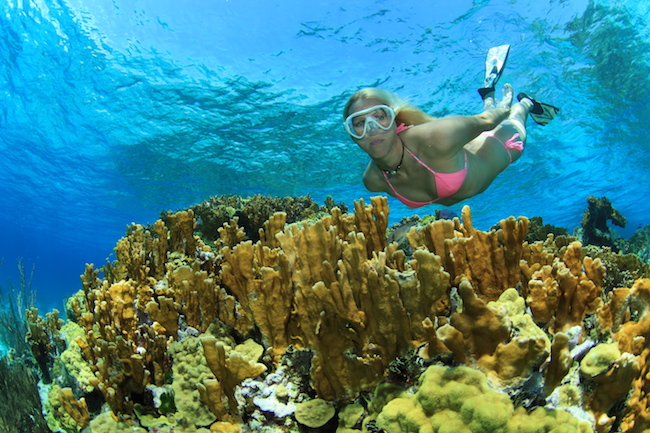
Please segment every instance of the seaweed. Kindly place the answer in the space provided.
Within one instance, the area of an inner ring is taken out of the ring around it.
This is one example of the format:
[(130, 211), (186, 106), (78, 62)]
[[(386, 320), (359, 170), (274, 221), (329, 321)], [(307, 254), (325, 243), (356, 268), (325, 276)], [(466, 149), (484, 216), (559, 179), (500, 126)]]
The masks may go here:
[(0, 402), (0, 433), (47, 433), (51, 431), (48, 427), (42, 415), (41, 402), (38, 392), (36, 375), (22, 360), (16, 359), (11, 360), (7, 357), (2, 357), (0, 361)]
[[(9, 348), (12, 348), (17, 356), (23, 356), (31, 353), (30, 346), (25, 339), (28, 330), (28, 326), (26, 312), (35, 306), (35, 292), (32, 288), (32, 285), (34, 268), (28, 277), (25, 272), (25, 268), (22, 259), (18, 259), (17, 263), (20, 277), (20, 284), (17, 289), (9, 282), (6, 289), (0, 285), (0, 330), (0, 342)], [(4, 262), (0, 261), (0, 269)]]

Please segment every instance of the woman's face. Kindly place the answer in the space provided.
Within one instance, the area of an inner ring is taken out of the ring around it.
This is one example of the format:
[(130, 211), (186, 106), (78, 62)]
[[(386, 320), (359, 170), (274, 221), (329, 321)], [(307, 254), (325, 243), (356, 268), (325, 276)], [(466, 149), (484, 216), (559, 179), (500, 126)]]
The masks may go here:
[[(391, 113), (392, 109), (387, 110), (383, 109), (377, 109), (355, 116), (350, 119), (349, 126), (353, 133), (362, 137), (360, 139), (351, 135), (351, 137), (358, 145), (372, 157), (376, 158), (380, 158), (389, 151), (394, 141), (395, 137), (394, 113)], [(376, 106), (385, 106), (383, 102), (371, 98), (369, 99), (360, 99), (356, 101), (350, 106), (349, 113), (351, 115)], [(373, 120), (366, 121), (369, 116)]]

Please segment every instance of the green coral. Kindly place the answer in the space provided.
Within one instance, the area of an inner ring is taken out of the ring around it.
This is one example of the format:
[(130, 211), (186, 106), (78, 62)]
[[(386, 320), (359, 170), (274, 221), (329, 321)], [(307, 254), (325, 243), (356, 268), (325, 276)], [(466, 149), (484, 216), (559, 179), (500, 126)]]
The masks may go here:
[(296, 420), (301, 424), (311, 428), (318, 428), (324, 426), (335, 414), (335, 409), (331, 404), (324, 400), (318, 398), (298, 404), (295, 411)]
[(346, 406), (340, 411), (338, 416), (339, 420), (339, 428), (337, 429), (337, 433), (343, 433), (347, 431), (354, 431), (353, 429), (359, 422), (363, 416), (365, 412), (364, 408), (361, 404), (357, 404), (353, 403)]
[(594, 377), (607, 371), (614, 362), (621, 357), (621, 353), (618, 348), (618, 343), (611, 343), (609, 344), (603, 343), (597, 345), (591, 349), (580, 363), (582, 373), (590, 377)]
[(90, 423), (90, 428), (93, 433), (147, 433), (147, 430), (141, 427), (135, 425), (131, 425), (125, 422), (117, 421), (113, 418), (110, 411), (108, 412), (104, 412), (93, 419)]
[(198, 337), (190, 337), (180, 342), (175, 342), (170, 346), (169, 351), (173, 361), (173, 381), (172, 386), (175, 397), (175, 403), (177, 410), (176, 418), (187, 424), (208, 425), (215, 421), (215, 417), (201, 399), (196, 385), (213, 376), (206, 362), (202, 346)]
[(449, 433), (453, 432), (478, 433), (500, 433), (519, 432), (542, 433), (556, 431), (585, 433), (593, 431), (587, 423), (581, 422), (562, 411), (538, 408), (529, 414), (522, 408), (515, 408), (507, 395), (494, 391), (488, 386), (486, 375), (469, 367), (448, 368), (440, 366), (430, 366), (420, 378), (418, 391), (412, 395), (403, 395), (386, 404), (376, 420), (377, 426), (392, 433)]

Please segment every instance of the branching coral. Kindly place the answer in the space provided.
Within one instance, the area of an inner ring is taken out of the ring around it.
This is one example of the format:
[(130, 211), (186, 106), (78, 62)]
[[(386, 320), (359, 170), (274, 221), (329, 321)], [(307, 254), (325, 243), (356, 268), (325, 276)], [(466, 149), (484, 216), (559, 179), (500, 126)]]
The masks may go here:
[[(636, 281), (629, 295), (628, 307), (631, 311), (630, 317), (635, 317), (638, 319), (625, 322), (614, 335), (614, 339), (618, 342), (619, 348), (622, 352), (627, 352), (636, 355), (640, 355), (644, 349), (649, 347), (650, 343), (650, 279), (642, 279)], [(618, 309), (623, 314), (625, 309)]]
[(54, 358), (63, 349), (64, 343), (59, 334), (63, 321), (58, 316), (59, 312), (56, 309), (49, 313), (46, 313), (46, 318), (39, 316), (37, 308), (30, 308), (25, 312), (25, 316), (28, 330), (25, 338), (30, 347), (33, 355), (40, 368), (46, 383), (51, 382), (50, 371)]
[(626, 412), (621, 424), (621, 430), (630, 433), (636, 433), (647, 432), (650, 428), (650, 393), (650, 364), (648, 357), (650, 354), (650, 349), (645, 349), (640, 356), (639, 363), (641, 366), (641, 370), (632, 384), (632, 392), (627, 404)]
[(425, 248), (441, 257), (444, 268), (449, 273), (454, 284), (459, 284), (462, 277), (466, 277), (477, 292), (478, 296), (488, 301), (496, 300), (506, 289), (517, 286), (521, 279), (520, 261), (523, 251), (523, 242), (527, 231), (528, 221), (524, 216), (517, 219), (511, 217), (501, 221), (501, 229), (497, 231), (483, 232), (473, 228), (469, 207), (465, 206), (462, 211), (462, 223), (456, 218), (452, 220), (438, 220), (426, 226), (419, 231), (413, 227), (408, 235), (412, 249)]
[[(344, 218), (338, 213), (309, 225), (290, 225), (276, 236), (278, 243), (271, 243), (263, 231), (261, 238), (274, 248), (257, 243), (244, 242), (231, 249), (225, 247), (222, 281), (236, 296), (245, 310), (259, 327), (276, 357), (291, 344), (316, 350), (312, 373), (312, 382), (319, 393), (326, 398), (349, 395), (373, 386), (381, 376), (386, 365), (400, 353), (411, 347), (411, 340), (424, 339), (424, 331), (420, 322), (426, 317), (444, 308), (449, 282), (436, 257), (426, 251), (418, 252), (408, 271), (402, 272), (387, 267), (387, 259), (381, 234), (386, 230), (387, 207), (385, 199), (373, 199), (373, 205), (366, 207), (362, 201), (356, 204), (354, 219)], [(393, 317), (392, 321), (384, 321), (383, 317)]]
[(573, 326), (581, 324), (586, 314), (595, 312), (601, 303), (602, 285), (605, 271), (599, 259), (593, 260), (589, 257), (581, 258), (581, 243), (573, 242), (566, 250), (563, 256), (563, 261), (556, 261), (552, 265), (546, 265), (533, 273), (528, 284), (528, 293), (527, 304), (531, 308), (534, 319), (545, 324), (553, 319), (552, 327), (556, 332), (565, 330)]

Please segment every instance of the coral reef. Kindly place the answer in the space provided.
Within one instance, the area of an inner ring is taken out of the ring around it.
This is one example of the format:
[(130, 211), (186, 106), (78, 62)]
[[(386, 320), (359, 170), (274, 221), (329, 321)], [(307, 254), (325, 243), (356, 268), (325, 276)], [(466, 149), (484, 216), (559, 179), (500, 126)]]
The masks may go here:
[[(117, 260), (98, 270), (89, 264), (82, 276), (82, 290), (66, 302), (70, 322), (62, 327), (55, 312), (43, 319), (30, 312), (30, 341), (52, 379), (46, 410), (63, 431), (119, 431), (131, 425), (132, 431), (297, 431), (305, 425), (348, 433), (355, 431), (533, 431), (548, 431), (559, 424), (574, 431), (641, 431), (648, 427), (646, 381), (650, 336), (650, 276), (644, 263), (547, 232), (542, 240), (528, 241), (529, 219), (508, 217), (488, 232), (474, 229), (469, 207), (463, 208), (460, 218), (420, 220), (400, 236), (409, 246), (387, 241), (388, 211), (387, 198), (375, 197), (368, 206), (360, 199), (349, 214), (334, 206), (307, 221), (295, 221), (287, 213), (259, 200), (249, 212), (264, 221), (234, 211), (244, 203), (238, 198), (221, 198), (193, 209), (168, 214), (148, 228), (134, 223), (115, 247)], [(314, 420), (302, 416), (317, 404), (327, 416)], [(216, 209), (224, 215), (217, 221)]]

